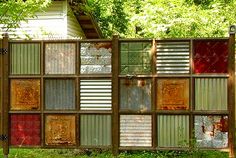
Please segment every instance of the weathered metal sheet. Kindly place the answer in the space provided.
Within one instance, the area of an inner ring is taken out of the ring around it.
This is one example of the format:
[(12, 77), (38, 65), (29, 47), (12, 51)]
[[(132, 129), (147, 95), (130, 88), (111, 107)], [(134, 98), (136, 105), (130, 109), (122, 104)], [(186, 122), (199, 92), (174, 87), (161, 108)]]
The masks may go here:
[(75, 70), (76, 52), (76, 44), (74, 43), (49, 43), (45, 45), (45, 74), (75, 74)]
[(112, 52), (111, 54), (112, 46), (111, 42), (100, 42), (98, 43), (81, 43), (80, 50), (80, 58), (81, 62), (80, 73), (83, 74), (90, 74), (107, 73), (111, 73), (111, 60)]
[(81, 115), (80, 120), (80, 143), (81, 145), (90, 146), (106, 146), (111, 145), (111, 122), (111, 115)]
[(188, 42), (178, 41), (180, 42), (166, 42), (162, 41), (164, 42), (157, 42), (157, 52), (156, 57), (157, 55), (156, 62), (156, 69), (158, 74), (185, 74), (189, 73), (190, 69), (190, 62), (189, 57), (190, 47), (190, 43)]
[(195, 79), (195, 109), (198, 110), (227, 110), (227, 79), (223, 78), (204, 78), (202, 79), (198, 78), (200, 79)]
[(45, 105), (46, 109), (55, 110), (62, 110), (75, 109), (75, 84), (74, 80), (67, 79), (63, 80), (59, 79), (49, 79), (45, 80)]
[(11, 82), (11, 91), (10, 95), (11, 99), (11, 110), (39, 110), (40, 108), (40, 80), (36, 79), (12, 79)]
[(10, 69), (11, 67), (10, 72), (12, 74), (40, 74), (40, 43), (14, 43), (10, 44)]
[(120, 109), (122, 110), (126, 110), (145, 111), (150, 111), (151, 109), (151, 80), (147, 79), (122, 79), (120, 82)]
[(56, 115), (47, 115), (45, 121), (45, 144), (48, 145), (75, 145), (76, 143), (76, 134), (75, 122), (76, 120), (74, 115), (59, 115), (54, 114)]
[(194, 64), (194, 72), (197, 73), (227, 73), (228, 63), (228, 40), (218, 40), (220, 41), (214, 40), (215, 41), (207, 40), (197, 40), (193, 42), (194, 52), (193, 60)]
[(11, 120), (10, 127), (10, 132), (11, 136), (10, 139), (10, 143), (11, 145), (26, 146), (39, 146), (41, 143), (41, 138), (40, 140), (41, 134), (41, 121), (40, 115), (36, 114), (13, 114), (11, 115), (10, 116), (10, 122)]
[(112, 84), (110, 79), (98, 79), (94, 80), (80, 80), (80, 109), (83, 110), (111, 110), (112, 98), (111, 100), (112, 93), (111, 95), (112, 88)]
[(159, 115), (157, 120), (158, 124), (157, 123), (158, 138), (157, 136), (158, 146), (161, 147), (185, 147), (189, 145), (189, 116), (185, 115)]
[(120, 146), (134, 146), (147, 147), (151, 147), (152, 145), (152, 119), (151, 115), (120, 115)]
[(214, 148), (224, 148), (228, 147), (228, 117), (226, 116), (216, 116), (211, 115), (207, 116), (195, 116), (194, 127), (195, 125), (195, 136), (197, 144), (197, 146), (201, 147)]
[(122, 42), (120, 45), (120, 50), (121, 62), (120, 73), (123, 74), (147, 74), (151, 73), (151, 58), (152, 52), (151, 54), (152, 44), (149, 42)]
[(168, 110), (185, 110), (189, 109), (189, 79), (158, 79), (157, 84), (157, 109)]

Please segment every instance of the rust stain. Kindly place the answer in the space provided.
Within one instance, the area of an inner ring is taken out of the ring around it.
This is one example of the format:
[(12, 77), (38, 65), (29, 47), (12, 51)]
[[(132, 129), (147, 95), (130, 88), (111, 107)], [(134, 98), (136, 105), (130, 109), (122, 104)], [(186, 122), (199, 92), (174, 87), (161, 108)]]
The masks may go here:
[(46, 116), (45, 131), (45, 144), (48, 145), (74, 145), (76, 144), (75, 127), (75, 116), (71, 115), (48, 115)]
[(98, 42), (100, 43), (96, 43), (95, 42), (94, 47), (98, 50), (102, 48), (107, 49), (112, 49), (112, 43), (110, 42), (101, 42), (103, 43)]
[(19, 79), (13, 79), (15, 80), (11, 80), (11, 110), (39, 110), (40, 106), (40, 80), (34, 79), (23, 79), (17, 80)]
[(159, 79), (157, 83), (157, 92), (158, 90), (157, 97), (157, 109), (166, 110), (185, 110), (189, 109), (189, 80), (187, 79)]

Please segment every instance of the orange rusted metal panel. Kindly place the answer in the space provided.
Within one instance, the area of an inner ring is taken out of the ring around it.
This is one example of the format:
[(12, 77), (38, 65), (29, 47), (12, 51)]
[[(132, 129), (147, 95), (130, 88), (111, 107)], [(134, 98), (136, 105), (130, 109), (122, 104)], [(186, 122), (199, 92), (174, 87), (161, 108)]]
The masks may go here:
[(40, 108), (40, 80), (36, 79), (14, 79), (12, 80), (11, 81), (11, 110), (39, 110)]
[(45, 129), (45, 144), (48, 145), (75, 145), (76, 143), (76, 137), (75, 132), (76, 134), (75, 121), (75, 116), (73, 115), (48, 115), (46, 116)]
[(159, 79), (157, 82), (157, 109), (166, 110), (185, 110), (189, 109), (189, 80), (187, 79)]

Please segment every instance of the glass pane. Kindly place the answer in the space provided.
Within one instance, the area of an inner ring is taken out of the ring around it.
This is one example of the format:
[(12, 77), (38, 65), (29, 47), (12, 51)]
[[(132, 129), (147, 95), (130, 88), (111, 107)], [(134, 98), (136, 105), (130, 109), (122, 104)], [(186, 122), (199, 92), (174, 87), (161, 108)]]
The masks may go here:
[(150, 111), (151, 109), (151, 80), (146, 79), (122, 79), (120, 82), (120, 109), (122, 110), (126, 110), (145, 111)]
[(199, 147), (218, 148), (224, 148), (228, 147), (228, 117), (226, 116), (214, 116), (210, 115), (208, 116), (195, 116), (195, 121), (194, 125), (195, 127), (195, 135), (197, 143), (197, 144)]
[(75, 120), (75, 116), (71, 115), (48, 115), (46, 116), (45, 125), (45, 144), (48, 145), (75, 145), (76, 143), (76, 136)]
[(62, 110), (75, 109), (75, 85), (74, 80), (66, 80), (65, 80), (49, 79), (45, 80), (45, 103), (46, 109), (54, 110), (58, 110), (60, 109)]
[(11, 145), (26, 146), (31, 146), (41, 145), (41, 130), (40, 132), (41, 126), (41, 120), (40, 115), (36, 114), (12, 114), (10, 117), (11, 124), (10, 131), (11, 135), (10, 140)]
[(189, 80), (187, 79), (158, 79), (157, 84), (157, 109), (166, 110), (185, 110), (189, 109)]
[(121, 50), (120, 54), (121, 58), (121, 74), (149, 74), (151, 71), (151, 51), (152, 47), (151, 43), (147, 42), (122, 42), (120, 46)]
[(51, 43), (45, 45), (45, 74), (75, 74), (75, 69), (76, 53), (76, 44), (74, 43)]
[(80, 139), (81, 141), (80, 145), (91, 146), (106, 146), (111, 145), (111, 116), (109, 115), (81, 115), (80, 133), (81, 133)]
[(204, 41), (198, 40), (196, 41), (194, 41), (194, 70), (195, 68), (194, 72), (197, 73), (227, 73), (228, 57), (228, 42), (223, 40), (218, 41), (216, 40), (212, 41), (208, 40), (202, 40)]
[(10, 53), (11, 51), (10, 58), (10, 69), (11, 74), (40, 74), (40, 44), (38, 43), (26, 43), (24, 44), (20, 43), (10, 44)]
[(112, 48), (112, 43), (110, 42), (100, 42), (98, 43), (81, 43), (80, 56), (81, 62), (80, 73), (83, 74), (90, 74), (107, 73), (111, 73), (111, 60), (112, 52), (111, 54)]
[(40, 80), (34, 79), (12, 79), (11, 82), (11, 110), (39, 110), (40, 108)]

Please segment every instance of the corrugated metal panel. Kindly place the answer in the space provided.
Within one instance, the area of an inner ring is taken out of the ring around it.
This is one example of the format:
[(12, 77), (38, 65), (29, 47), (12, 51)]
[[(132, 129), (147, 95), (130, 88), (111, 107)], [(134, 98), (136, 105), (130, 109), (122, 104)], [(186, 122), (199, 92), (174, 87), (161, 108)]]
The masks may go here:
[(120, 115), (120, 146), (144, 146), (151, 147), (152, 145), (152, 125), (151, 116), (149, 115)]
[(221, 78), (205, 78), (203, 79), (195, 79), (195, 109), (198, 110), (227, 110), (227, 79)]
[(190, 49), (189, 42), (158, 42), (157, 45), (157, 52), (156, 67), (157, 73), (162, 74), (169, 74), (167, 73), (173, 74), (175, 73), (180, 74), (184, 74), (189, 73), (190, 67), (189, 55)]
[(111, 99), (112, 101), (111, 97), (112, 85), (111, 80), (107, 79), (108, 80), (101, 79), (99, 80), (81, 80), (80, 83), (80, 109), (83, 110), (111, 110)]
[(120, 109), (125, 110), (145, 111), (150, 111), (151, 109), (151, 80), (145, 79), (147, 80), (142, 79), (136, 80), (138, 79), (129, 80), (131, 79), (125, 79), (120, 81)]
[(157, 128), (158, 132), (158, 139), (157, 137), (159, 147), (179, 147), (188, 146), (189, 140), (189, 116), (182, 115), (159, 115), (158, 118), (157, 122), (158, 122)]
[(74, 80), (62, 80), (50, 79), (46, 80), (45, 81), (45, 103), (46, 109), (50, 109), (54, 110), (61, 109), (75, 109), (75, 85)]
[(11, 74), (40, 74), (40, 44), (38, 43), (26, 43), (22, 44), (18, 43), (14, 43), (10, 45), (10, 52), (11, 59), (10, 57)]
[(111, 145), (111, 116), (109, 115), (81, 115), (80, 120), (81, 125), (80, 128), (80, 138), (81, 142), (80, 143), (81, 145), (92, 146), (104, 146)]
[(45, 49), (45, 74), (75, 74), (75, 70), (76, 50), (76, 44), (74, 43), (49, 43), (51, 44), (46, 44)]
[(112, 53), (111, 55), (112, 46), (111, 42), (101, 42), (97, 43), (81, 43), (80, 54), (81, 63), (80, 72), (82, 74), (90, 74), (107, 73), (111, 73), (111, 59)]

